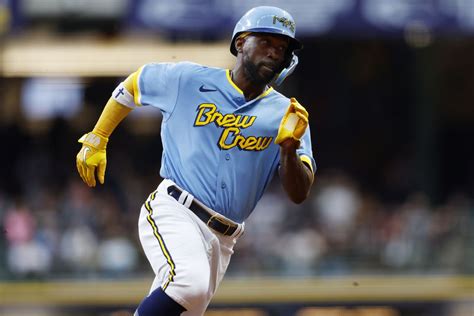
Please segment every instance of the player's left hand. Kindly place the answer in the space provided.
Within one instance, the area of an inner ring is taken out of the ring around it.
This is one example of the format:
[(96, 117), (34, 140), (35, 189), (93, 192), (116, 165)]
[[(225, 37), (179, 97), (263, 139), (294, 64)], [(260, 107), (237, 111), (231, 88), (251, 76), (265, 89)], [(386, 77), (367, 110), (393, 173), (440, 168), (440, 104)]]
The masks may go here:
[(288, 139), (292, 139), (299, 142), (301, 138), (305, 132), (308, 125), (308, 113), (304, 107), (294, 98), (290, 98), (290, 104), (280, 124), (278, 134), (275, 140), (275, 144), (280, 144)]
[(96, 170), (99, 183), (104, 184), (105, 172), (107, 160), (106, 159), (106, 146), (108, 139), (100, 136), (92, 132), (90, 132), (82, 136), (78, 141), (83, 144), (83, 145), (76, 157), (76, 164), (78, 172), (84, 182), (90, 187), (95, 187), (96, 183)]

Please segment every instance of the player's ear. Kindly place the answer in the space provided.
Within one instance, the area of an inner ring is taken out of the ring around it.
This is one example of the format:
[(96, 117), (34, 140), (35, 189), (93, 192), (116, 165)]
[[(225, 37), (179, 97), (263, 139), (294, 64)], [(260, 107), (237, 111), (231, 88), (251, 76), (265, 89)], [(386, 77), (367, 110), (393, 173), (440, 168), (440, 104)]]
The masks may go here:
[(246, 40), (242, 37), (240, 37), (236, 39), (234, 44), (235, 46), (235, 48), (238, 53), (242, 53), (243, 45), (245, 41)]

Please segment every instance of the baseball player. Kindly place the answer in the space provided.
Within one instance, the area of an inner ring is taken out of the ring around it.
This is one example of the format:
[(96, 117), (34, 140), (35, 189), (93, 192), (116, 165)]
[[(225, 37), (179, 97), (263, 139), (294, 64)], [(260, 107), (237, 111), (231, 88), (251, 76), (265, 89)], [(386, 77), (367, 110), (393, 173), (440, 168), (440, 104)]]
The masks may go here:
[(114, 90), (93, 130), (79, 139), (82, 147), (77, 156), (77, 169), (84, 182), (91, 187), (96, 186), (96, 174), (100, 183), (104, 184), (107, 142), (115, 127), (134, 109), (141, 106), (154, 106), (162, 111), (161, 136), (163, 147), (160, 175), (164, 179), (149, 196), (142, 207), (139, 219), (139, 237), (145, 253), (156, 276), (148, 295), (137, 308), (135, 315), (143, 316), (158, 315), (203, 315), (227, 268), (236, 242), (244, 230), (244, 222), (253, 210), (276, 171), (278, 170), (284, 190), (292, 201), (300, 204), (309, 194), (316, 168), (312, 153), (307, 110), (293, 98), (289, 99), (273, 89), (270, 84), (280, 84), (296, 67), (299, 58), (293, 52), (303, 47), (295, 37), (295, 23), (290, 14), (280, 8), (264, 6), (251, 9), (236, 23), (230, 47), (231, 53), (236, 56), (236, 63), (232, 70), (208, 67), (188, 62), (147, 64), (132, 74)]

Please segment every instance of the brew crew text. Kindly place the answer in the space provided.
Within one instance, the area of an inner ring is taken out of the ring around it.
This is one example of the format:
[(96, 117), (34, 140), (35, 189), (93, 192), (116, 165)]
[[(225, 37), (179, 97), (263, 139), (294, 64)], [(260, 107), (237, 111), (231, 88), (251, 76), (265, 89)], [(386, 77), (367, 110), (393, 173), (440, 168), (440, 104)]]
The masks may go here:
[(223, 114), (218, 111), (216, 105), (212, 103), (203, 103), (198, 106), (197, 113), (194, 125), (198, 127), (207, 125), (211, 123), (215, 123), (217, 127), (224, 128), (219, 138), (218, 143), (219, 148), (226, 150), (236, 147), (241, 150), (252, 151), (260, 151), (266, 149), (271, 144), (273, 137), (261, 136), (245, 136), (241, 134), (241, 130), (249, 127), (253, 125), (256, 119), (256, 116), (241, 115), (236, 115), (232, 113), (227, 114)]

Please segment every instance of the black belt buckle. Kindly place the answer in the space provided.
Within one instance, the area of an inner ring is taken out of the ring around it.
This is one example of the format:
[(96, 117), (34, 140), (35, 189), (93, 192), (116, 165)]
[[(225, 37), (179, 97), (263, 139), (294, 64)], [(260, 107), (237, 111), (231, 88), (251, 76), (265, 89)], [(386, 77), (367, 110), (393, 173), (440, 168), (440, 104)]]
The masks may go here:
[[(232, 225), (216, 215), (212, 215), (207, 222), (206, 225), (214, 229), (215, 229), (224, 235), (227, 235), (227, 233), (232, 227)], [(226, 226), (225, 231), (222, 231), (217, 228), (213, 223), (215, 223), (214, 221), (221, 224), (222, 225)]]

